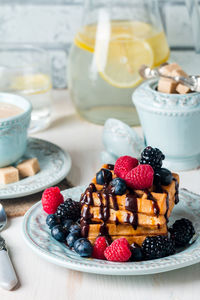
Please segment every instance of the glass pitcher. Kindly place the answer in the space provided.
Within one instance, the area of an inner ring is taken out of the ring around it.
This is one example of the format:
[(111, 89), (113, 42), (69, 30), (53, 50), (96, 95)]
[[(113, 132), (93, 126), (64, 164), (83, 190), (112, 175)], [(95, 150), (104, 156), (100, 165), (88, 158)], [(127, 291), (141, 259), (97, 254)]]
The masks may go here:
[(107, 118), (117, 118), (131, 125), (138, 125), (139, 122), (136, 110), (131, 99), (132, 93), (135, 88), (141, 81), (138, 70), (142, 64), (146, 64), (152, 67), (158, 66), (168, 60), (169, 54), (169, 49), (165, 35), (162, 27), (157, 0), (86, 0), (85, 3), (82, 26), (76, 35), (70, 52), (69, 61), (69, 65), (68, 84), (71, 96), (78, 112), (82, 117), (94, 123), (103, 124)]

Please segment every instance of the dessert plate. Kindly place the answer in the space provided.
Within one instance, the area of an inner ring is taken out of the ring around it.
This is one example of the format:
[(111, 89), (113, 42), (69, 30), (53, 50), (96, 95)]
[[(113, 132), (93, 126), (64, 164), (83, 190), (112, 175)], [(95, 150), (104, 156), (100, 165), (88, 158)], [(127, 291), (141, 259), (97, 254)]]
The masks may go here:
[(33, 176), (22, 179), (18, 182), (6, 185), (0, 185), (0, 199), (7, 199), (21, 197), (36, 193), (45, 189), (46, 188), (56, 184), (65, 178), (69, 172), (71, 168), (71, 159), (69, 155), (56, 145), (51, 143), (44, 140), (33, 138), (28, 139), (27, 149), (22, 159), (25, 159), (33, 157), (37, 157), (40, 165), (40, 172)]
[[(188, 266), (200, 262), (200, 239), (199, 235), (200, 229), (200, 196), (183, 189), (180, 192), (180, 202), (174, 209), (170, 218), (172, 223), (177, 219), (185, 217), (192, 221), (196, 232), (196, 240), (189, 246), (178, 253), (171, 256), (159, 259), (139, 262), (133, 262), (119, 263), (104, 261), (102, 260), (81, 258), (79, 255), (72, 251), (66, 246), (58, 242), (51, 237), (49, 229), (45, 222), (47, 214), (43, 211), (41, 202), (36, 203), (24, 216), (23, 225), (23, 234), (28, 246), (40, 256), (50, 262), (63, 267), (84, 272), (109, 275), (141, 275), (159, 273), (168, 271)], [(80, 186), (62, 192), (65, 198), (70, 197), (75, 200), (79, 201), (80, 194), (85, 190), (86, 186)]]

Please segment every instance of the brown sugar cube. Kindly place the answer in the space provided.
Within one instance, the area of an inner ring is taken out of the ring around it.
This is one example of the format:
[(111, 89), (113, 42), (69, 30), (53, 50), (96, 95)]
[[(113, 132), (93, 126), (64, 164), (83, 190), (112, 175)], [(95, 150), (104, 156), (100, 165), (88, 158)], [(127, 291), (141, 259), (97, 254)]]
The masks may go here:
[(40, 167), (37, 158), (32, 158), (27, 160), (26, 160), (21, 163), (17, 165), (17, 169), (19, 170), (20, 177), (23, 178), (35, 175), (37, 173), (40, 171)]
[(169, 76), (173, 76), (172, 73), (174, 71), (181, 70), (181, 68), (178, 64), (174, 63), (166, 65), (164, 65), (164, 66), (160, 68), (160, 72), (164, 75)]
[[(180, 94), (186, 94), (190, 92), (191, 92), (190, 88), (186, 86), (183, 84), (179, 83), (176, 88), (176, 91)], [(172, 76), (182, 76), (187, 78), (188, 76), (189, 75), (182, 70), (173, 70), (172, 72)]]
[(176, 69), (172, 71), (171, 76), (182, 76), (187, 78), (188, 76), (188, 74), (181, 69)]
[(179, 83), (176, 88), (176, 91), (180, 94), (186, 94), (190, 92), (191, 92), (190, 88), (180, 83)]
[(164, 93), (176, 93), (177, 82), (176, 82), (173, 80), (165, 78), (163, 78), (159, 80), (158, 85), (158, 91)]
[(13, 183), (19, 181), (19, 174), (18, 169), (17, 169), (12, 166), (8, 166), (10, 167), (0, 168), (0, 184), (8, 184)]

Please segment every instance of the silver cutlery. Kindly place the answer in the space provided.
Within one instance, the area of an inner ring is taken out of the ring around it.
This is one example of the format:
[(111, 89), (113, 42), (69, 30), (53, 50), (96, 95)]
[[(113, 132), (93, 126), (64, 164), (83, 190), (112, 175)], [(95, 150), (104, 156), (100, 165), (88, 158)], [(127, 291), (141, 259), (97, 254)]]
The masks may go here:
[(161, 77), (171, 79), (181, 83), (189, 87), (191, 90), (192, 91), (200, 92), (200, 76), (197, 76), (193, 75), (188, 77), (178, 76), (167, 76), (162, 73), (162, 65), (158, 68), (152, 69), (149, 67), (145, 65), (142, 65), (139, 70), (139, 74), (140, 74), (142, 78), (147, 79), (157, 78)]
[[(4, 289), (9, 290), (13, 289), (16, 285), (18, 281), (12, 263), (10, 259), (6, 245), (5, 241), (0, 235), (0, 287)], [(7, 218), (6, 213), (1, 203), (0, 206), (0, 231), (2, 231), (5, 226), (7, 222)]]

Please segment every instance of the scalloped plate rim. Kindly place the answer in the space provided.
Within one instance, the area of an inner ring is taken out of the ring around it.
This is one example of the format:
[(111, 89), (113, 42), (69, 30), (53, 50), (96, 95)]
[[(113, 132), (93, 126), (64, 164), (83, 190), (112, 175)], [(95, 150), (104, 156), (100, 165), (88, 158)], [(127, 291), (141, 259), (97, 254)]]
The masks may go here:
[[(160, 266), (159, 263), (162, 259), (153, 260), (157, 262), (156, 266), (145, 269), (145, 264), (143, 268), (139, 269), (131, 268), (127, 269), (126, 266), (128, 266), (136, 264), (140, 264), (140, 262), (116, 263), (106, 261), (107, 265), (101, 265), (101, 261), (92, 259), (92, 260), (97, 262), (97, 265), (95, 266), (89, 264), (85, 264), (85, 258), (79, 258), (81, 262), (78, 262), (72, 258), (68, 258), (67, 255), (65, 260), (54, 253), (52, 253), (43, 249), (34, 242), (31, 238), (28, 231), (28, 222), (30, 222), (32, 213), (40, 206), (42, 207), (40, 200), (28, 210), (25, 215), (23, 221), (23, 236), (28, 246), (37, 254), (46, 260), (54, 264), (67, 268), (78, 271), (89, 273), (101, 274), (106, 275), (122, 275), (126, 276), (135, 275), (146, 275), (160, 273), (174, 270), (189, 266), (200, 262), (200, 254), (196, 257), (190, 257), (185, 261), (168, 265)], [(71, 191), (78, 189), (84, 189), (86, 186), (80, 186), (70, 189), (64, 191), (64, 195)], [(56, 241), (55, 240), (55, 244), (61, 247), (66, 247)], [(191, 197), (199, 196), (189, 191)], [(181, 251), (180, 253), (171, 256), (174, 257), (177, 255), (181, 255)], [(189, 247), (195, 246), (195, 243)], [(168, 258), (170, 264), (170, 255)], [(84, 264), (81, 263), (83, 259)], [(181, 191), (184, 193), (184, 190)], [(146, 263), (148, 264), (148, 260)]]
[[(9, 194), (0, 194), (0, 200), (5, 199), (11, 199), (16, 198), (23, 197), (37, 193), (44, 190), (45, 189), (60, 182), (61, 181), (66, 177), (71, 169), (72, 163), (71, 157), (69, 153), (68, 152), (63, 150), (57, 145), (51, 142), (38, 138), (30, 137), (29, 136), (28, 141), (32, 140), (35, 141), (41, 141), (52, 145), (58, 149), (60, 153), (62, 153), (64, 160), (64, 162), (62, 170), (62, 174), (47, 184), (44, 184), (37, 188), (33, 188), (28, 191), (21, 192)], [(20, 183), (20, 181), (17, 182)], [(65, 166), (65, 170), (64, 168)]]

